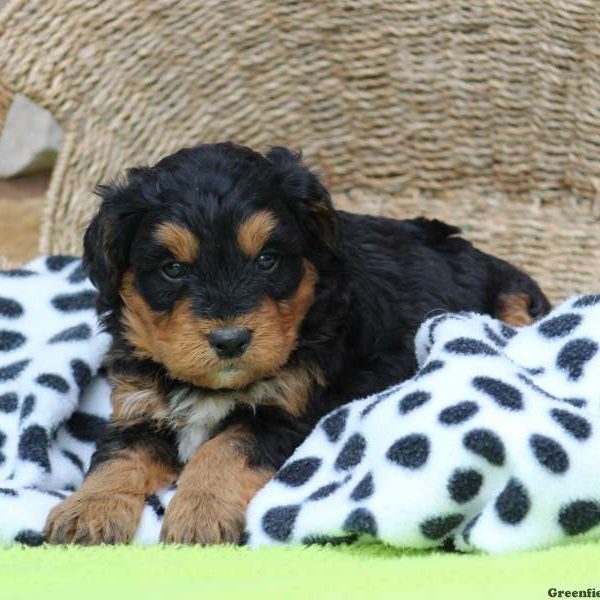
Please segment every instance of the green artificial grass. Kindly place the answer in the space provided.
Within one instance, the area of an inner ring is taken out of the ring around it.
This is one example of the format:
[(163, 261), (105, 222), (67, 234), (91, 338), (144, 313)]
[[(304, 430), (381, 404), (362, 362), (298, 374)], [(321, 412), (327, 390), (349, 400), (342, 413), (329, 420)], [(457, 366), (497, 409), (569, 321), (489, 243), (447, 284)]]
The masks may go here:
[(221, 598), (303, 598), (472, 598), (481, 600), (523, 598), (548, 598), (548, 588), (575, 589), (600, 588), (600, 544), (583, 543), (549, 550), (495, 556), (469, 555), (401, 551), (376, 545), (264, 549), (256, 551), (230, 547), (103, 547), (83, 548), (67, 547), (11, 548), (0, 551), (0, 598), (11, 599), (53, 598), (104, 599), (129, 598), (138, 600), (188, 598), (206, 599)]

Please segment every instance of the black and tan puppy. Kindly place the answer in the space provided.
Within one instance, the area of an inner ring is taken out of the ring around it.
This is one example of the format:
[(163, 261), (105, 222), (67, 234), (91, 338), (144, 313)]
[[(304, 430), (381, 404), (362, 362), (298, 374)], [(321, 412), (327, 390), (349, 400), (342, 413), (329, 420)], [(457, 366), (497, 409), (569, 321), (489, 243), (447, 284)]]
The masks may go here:
[(374, 393), (415, 373), (413, 337), (423, 319), (434, 312), (468, 310), (491, 314), (515, 325), (524, 324), (549, 310), (547, 299), (529, 277), (507, 263), (475, 250), (452, 226), (423, 219), (401, 221), (342, 213), (332, 207), (327, 190), (293, 152), (278, 147), (263, 155), (233, 144), (216, 144), (182, 150), (151, 167), (131, 170), (125, 183), (101, 188), (103, 203), (85, 235), (85, 258), (91, 278), (99, 290), (99, 311), (114, 341), (108, 360), (113, 386), (113, 419), (81, 488), (51, 512), (45, 533), (53, 543), (129, 542), (135, 533), (146, 496), (178, 480), (177, 491), (165, 515), (161, 538), (166, 542), (203, 543), (237, 542), (243, 530), (246, 505), (293, 451), (323, 413), (354, 398)]

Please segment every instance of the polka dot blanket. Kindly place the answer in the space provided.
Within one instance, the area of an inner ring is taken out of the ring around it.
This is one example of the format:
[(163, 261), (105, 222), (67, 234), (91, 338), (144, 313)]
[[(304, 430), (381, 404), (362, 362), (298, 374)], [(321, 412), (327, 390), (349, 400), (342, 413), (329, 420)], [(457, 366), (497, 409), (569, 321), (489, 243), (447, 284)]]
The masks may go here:
[[(19, 542), (33, 546), (43, 542), (42, 531), (48, 513), (54, 505), (80, 486), (98, 438), (110, 414), (110, 391), (107, 383), (98, 371), (110, 341), (108, 334), (99, 332), (94, 308), (96, 292), (83, 273), (80, 260), (72, 257), (54, 256), (38, 258), (23, 269), (0, 272), (0, 543)], [(163, 508), (161, 497), (170, 497), (171, 490), (149, 498), (137, 536), (138, 541), (157, 542)]]
[[(247, 537), (251, 546), (375, 538), (400, 547), (423, 548), (444, 545), (470, 551), (498, 552), (561, 544), (576, 534), (600, 535), (600, 383), (597, 378), (600, 367), (600, 296), (582, 296), (566, 302), (538, 324), (517, 331), (490, 318), (472, 314), (444, 314), (424, 322), (415, 340), (420, 369), (414, 378), (372, 397), (358, 400), (327, 415), (274, 478), (250, 504)], [(51, 508), (81, 484), (96, 442), (110, 414), (109, 388), (100, 367), (111, 339), (99, 330), (94, 311), (95, 291), (84, 276), (79, 258), (55, 256), (39, 258), (21, 270), (0, 272), (0, 543), (41, 544), (44, 523)], [(134, 541), (157, 543), (164, 509), (174, 492), (173, 488), (150, 496)]]
[(466, 551), (500, 552), (561, 544), (578, 534), (598, 538), (600, 526), (600, 296), (582, 296), (566, 302), (538, 324), (517, 331), (489, 317), (472, 314), (447, 314), (427, 320), (415, 336), (419, 370), (414, 378), (374, 396), (352, 402), (325, 417), (274, 478), (256, 495), (248, 510), (248, 540), (254, 546), (347, 540), (365, 536), (399, 547), (422, 548), (444, 546)]

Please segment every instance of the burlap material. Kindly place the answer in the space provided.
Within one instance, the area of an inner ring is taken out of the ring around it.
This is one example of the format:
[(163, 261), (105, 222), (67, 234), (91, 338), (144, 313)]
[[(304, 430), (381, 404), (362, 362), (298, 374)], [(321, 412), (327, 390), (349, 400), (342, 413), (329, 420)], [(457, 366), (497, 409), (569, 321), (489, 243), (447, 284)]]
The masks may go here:
[(261, 0), (12, 0), (0, 17), (0, 81), (8, 90), (21, 92), (51, 111), (66, 131), (65, 144), (51, 182), (41, 245), (43, 251), (78, 252), (82, 230), (97, 202), (91, 192), (96, 183), (114, 177), (126, 166), (153, 161), (179, 147), (205, 141), (232, 139), (260, 149), (277, 143), (303, 149), (309, 163), (318, 166), (340, 206), (360, 211), (397, 216), (434, 215), (464, 227), (468, 236), (485, 248), (522, 265), (539, 278), (553, 299), (600, 287), (600, 3), (596, 0), (403, 0), (330, 0), (292, 3)]
[(0, 80), (0, 132), (1, 134), (11, 103), (12, 103), (13, 95), (7, 88), (3, 87)]

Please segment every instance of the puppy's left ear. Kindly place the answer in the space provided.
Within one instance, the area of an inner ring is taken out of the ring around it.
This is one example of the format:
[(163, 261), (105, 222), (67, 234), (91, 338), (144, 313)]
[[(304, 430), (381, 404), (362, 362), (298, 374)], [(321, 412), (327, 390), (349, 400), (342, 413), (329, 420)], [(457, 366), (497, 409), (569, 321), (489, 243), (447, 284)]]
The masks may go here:
[(310, 239), (328, 248), (337, 255), (340, 251), (341, 241), (341, 225), (339, 217), (332, 204), (329, 192), (314, 173), (309, 168), (303, 164), (301, 153), (297, 153), (283, 147), (272, 147), (265, 157), (272, 162), (285, 200), (292, 211), (299, 215), (299, 219), (305, 233)]

